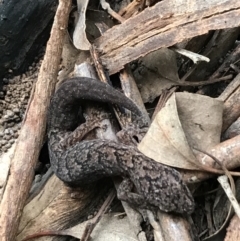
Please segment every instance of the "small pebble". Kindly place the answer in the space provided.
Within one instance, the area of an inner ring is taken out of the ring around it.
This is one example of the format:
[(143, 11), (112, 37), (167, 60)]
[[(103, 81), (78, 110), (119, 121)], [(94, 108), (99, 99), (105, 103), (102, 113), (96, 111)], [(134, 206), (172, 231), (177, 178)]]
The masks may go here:
[(9, 82), (10, 84), (14, 84), (15, 82), (15, 80), (14, 79), (10, 79)]
[(16, 113), (19, 113), (20, 112), (19, 108), (15, 107), (17, 108), (13, 108), (12, 111)]
[(8, 128), (12, 127), (16, 124), (14, 122), (10, 122), (7, 124)]
[[(21, 122), (25, 112), (27, 106), (33, 83), (35, 83), (38, 75), (38, 71), (40, 67), (39, 61), (39, 57), (37, 57), (35, 62), (30, 66), (28, 71), (20, 76), (20, 75), (10, 78), (4, 78), (3, 81), (4, 84), (2, 89), (0, 92), (0, 154), (7, 151), (12, 145), (18, 137), (21, 126), (20, 122)], [(13, 69), (9, 69), (8, 72), (13, 73)]]
[(12, 144), (16, 141), (13, 139), (12, 139), (8, 142), (11, 144)]
[(10, 149), (12, 145), (9, 141), (5, 146), (5, 148)]
[[(8, 141), (12, 138), (11, 137), (10, 135), (6, 135), (5, 137), (4, 135), (4, 139)], [(7, 144), (6, 143), (6, 145), (7, 145)]]
[(8, 142), (4, 139), (2, 139), (1, 142), (1, 144), (5, 146), (7, 143)]
[(6, 84), (10, 83), (8, 82), (10, 81), (6, 78), (3, 78), (3, 82)]
[(2, 152), (7, 152), (8, 148), (7, 149), (4, 145), (4, 147), (2, 147)]

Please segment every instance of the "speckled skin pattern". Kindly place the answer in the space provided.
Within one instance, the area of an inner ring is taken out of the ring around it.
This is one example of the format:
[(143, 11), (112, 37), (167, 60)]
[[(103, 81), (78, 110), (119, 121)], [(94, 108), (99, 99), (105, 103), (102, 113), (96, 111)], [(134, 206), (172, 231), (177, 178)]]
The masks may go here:
[[(78, 117), (81, 105), (84, 109), (84, 102), (93, 101), (115, 104), (126, 108), (134, 112), (139, 115), (140, 111), (132, 101), (111, 86), (90, 78), (80, 77), (82, 78), (73, 78), (66, 81), (59, 87), (52, 99), (48, 115), (48, 127), (49, 149), (51, 164), (55, 173), (61, 180), (70, 185), (85, 185), (97, 181), (103, 177), (112, 176), (123, 176), (123, 182), (120, 186), (118, 192), (119, 199), (124, 200), (135, 206), (143, 208), (159, 208), (163, 211), (169, 212), (186, 213), (191, 214), (194, 209), (194, 201), (190, 191), (182, 180), (180, 174), (174, 169), (161, 164), (147, 157), (143, 154), (134, 146), (130, 146), (120, 143), (116, 143), (112, 141), (99, 139), (78, 141), (64, 149), (58, 144), (72, 133), (78, 125)], [(133, 184), (135, 189), (132, 189)]]

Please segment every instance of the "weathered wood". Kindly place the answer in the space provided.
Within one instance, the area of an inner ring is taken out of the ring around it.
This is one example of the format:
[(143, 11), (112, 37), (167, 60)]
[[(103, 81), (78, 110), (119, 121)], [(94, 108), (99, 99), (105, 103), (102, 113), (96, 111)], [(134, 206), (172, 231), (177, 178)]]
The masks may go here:
[(205, 45), (205, 49), (201, 53), (201, 54), (210, 58), (210, 62), (206, 63), (207, 62), (201, 62), (191, 68), (191, 72), (187, 73), (186, 76), (183, 77), (185, 81), (203, 81), (209, 78), (216, 68), (219, 64), (220, 59), (225, 57), (227, 53), (233, 46), (237, 39), (239, 35), (240, 28), (230, 28), (232, 29), (227, 29), (223, 30), (215, 31), (214, 35), (207, 45)]
[[(16, 241), (20, 241), (30, 235), (36, 234), (43, 231), (52, 230), (63, 230), (75, 225), (80, 222), (85, 221), (89, 216), (93, 215), (102, 204), (110, 189), (113, 186), (110, 180), (102, 180), (99, 182), (85, 188), (72, 188), (68, 187), (54, 175), (48, 180), (48, 181), (41, 192), (29, 203), (24, 208), (23, 213), (19, 227), (18, 236), (16, 237)], [(51, 236), (40, 239), (46, 241), (52, 241), (56, 239)]]
[(232, 28), (240, 25), (240, 2), (233, 0), (214, 0), (210, 1), (186, 0), (172, 0), (170, 1), (163, 1), (150, 8), (148, 8), (138, 15), (127, 20), (123, 23), (107, 31), (99, 38), (95, 42), (95, 44), (100, 53), (100, 59), (109, 71), (110, 74), (114, 74), (123, 68), (124, 65), (159, 48), (171, 46), (184, 40), (190, 38), (207, 33), (210, 30), (217, 29)]
[(32, 97), (29, 102), (28, 110), (25, 117), (20, 133), (13, 158), (12, 160), (9, 179), (0, 206), (1, 213), (0, 216), (0, 236), (2, 241), (11, 241), (15, 239), (22, 210), (26, 200), (32, 181), (34, 174), (34, 170), (42, 144), (46, 125), (46, 116), (51, 94), (52, 94), (57, 79), (57, 75), (61, 57), (64, 35), (65, 35), (68, 22), (68, 16), (70, 11), (71, 1), (67, 0), (61, 0), (58, 7), (51, 32), (51, 36), (47, 45), (46, 53), (41, 67), (36, 85)]
[[(235, 121), (239, 118), (240, 114), (240, 86), (238, 86), (228, 97), (228, 98), (224, 100), (223, 120), (223, 124), (222, 131), (224, 131)], [(239, 84), (240, 78), (240, 74), (238, 74), (235, 78), (234, 82), (235, 81), (237, 81)]]
[(35, 56), (39, 51), (39, 46), (43, 46), (49, 36), (50, 28), (47, 32), (44, 31), (54, 17), (56, 0), (46, 0), (30, 1), (26, 0), (20, 1), (16, 0), (0, 1), (0, 46), (0, 88), (1, 86), (1, 78), (5, 75), (9, 68), (11, 69), (18, 70), (22, 66), (29, 65), (31, 60), (33, 60)]

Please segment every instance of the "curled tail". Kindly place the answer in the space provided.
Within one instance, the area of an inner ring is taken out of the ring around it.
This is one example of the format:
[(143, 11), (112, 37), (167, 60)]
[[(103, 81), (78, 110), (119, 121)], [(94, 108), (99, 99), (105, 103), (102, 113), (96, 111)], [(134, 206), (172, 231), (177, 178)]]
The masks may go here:
[(84, 104), (86, 100), (115, 104), (124, 107), (132, 111), (137, 115), (141, 115), (139, 108), (128, 98), (126, 96), (109, 85), (94, 79), (85, 77), (76, 77), (68, 80), (63, 83), (56, 92), (52, 99), (49, 111), (48, 122), (49, 128), (56, 128), (64, 130), (71, 130), (76, 123), (77, 118), (79, 111), (80, 106)]

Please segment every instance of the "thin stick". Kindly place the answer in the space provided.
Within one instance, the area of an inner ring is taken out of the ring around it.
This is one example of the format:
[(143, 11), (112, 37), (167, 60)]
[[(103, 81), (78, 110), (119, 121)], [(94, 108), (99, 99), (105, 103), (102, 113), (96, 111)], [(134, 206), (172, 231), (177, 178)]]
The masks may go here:
[(193, 52), (188, 50), (175, 47), (173, 47), (169, 48), (176, 52), (191, 59), (194, 63), (195, 64), (196, 64), (201, 61), (209, 62), (210, 60), (209, 58), (199, 54)]
[(176, 83), (176, 85), (183, 86), (193, 86), (191, 87), (199, 86), (203, 86), (213, 84), (224, 81), (232, 80), (233, 76), (232, 74), (225, 76), (215, 79), (209, 79), (205, 81), (193, 82), (180, 80), (182, 81), (178, 82), (170, 79), (172, 81)]
[(97, 224), (103, 215), (107, 210), (116, 195), (116, 194), (115, 190), (112, 190), (103, 204), (97, 214), (92, 220), (92, 221), (88, 223), (82, 235), (81, 240), (82, 241), (87, 241), (90, 237), (90, 235)]
[(94, 62), (95, 67), (98, 74), (99, 78), (101, 81), (109, 84), (110, 82), (110, 81), (99, 58), (99, 55), (94, 45), (93, 44), (90, 48), (90, 53), (92, 58)]
[(222, 162), (221, 162), (215, 157), (209, 153), (207, 152), (194, 147), (192, 147), (196, 150), (205, 154), (206, 155), (208, 155), (210, 157), (221, 167), (225, 174), (228, 178), (230, 182), (232, 190), (232, 191), (234, 194), (235, 196), (236, 194), (235, 184), (233, 178), (231, 174)]
[(226, 194), (234, 209), (236, 214), (237, 214), (240, 219), (240, 207), (237, 200), (236, 199), (235, 195), (232, 190), (228, 182), (228, 180), (227, 176), (223, 175), (225, 176), (221, 176), (217, 178), (218, 181), (221, 185)]

